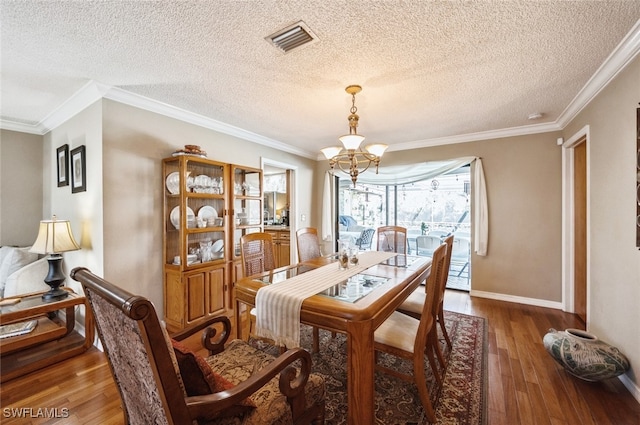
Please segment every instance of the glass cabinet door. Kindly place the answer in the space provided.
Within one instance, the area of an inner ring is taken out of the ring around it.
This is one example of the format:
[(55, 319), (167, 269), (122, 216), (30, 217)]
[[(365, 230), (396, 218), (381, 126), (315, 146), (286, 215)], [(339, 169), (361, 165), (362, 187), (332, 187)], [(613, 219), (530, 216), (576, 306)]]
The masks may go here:
[(181, 270), (224, 261), (227, 257), (225, 248), (227, 221), (226, 214), (228, 210), (226, 189), (225, 188), (228, 165), (213, 161), (192, 157), (183, 156), (165, 159), (163, 165), (165, 180), (165, 233), (165, 264), (178, 266)]
[(240, 240), (243, 235), (262, 231), (263, 196), (262, 179), (262, 170), (232, 165), (233, 190), (232, 203), (233, 222), (232, 226), (233, 230), (233, 245), (232, 256), (234, 260), (241, 258), (240, 247)]

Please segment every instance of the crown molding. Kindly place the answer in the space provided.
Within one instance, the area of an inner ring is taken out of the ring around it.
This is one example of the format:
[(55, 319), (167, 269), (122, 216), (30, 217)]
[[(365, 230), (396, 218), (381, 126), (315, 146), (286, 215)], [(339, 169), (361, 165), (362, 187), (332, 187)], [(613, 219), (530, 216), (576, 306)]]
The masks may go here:
[(640, 51), (640, 18), (631, 30), (607, 58), (567, 107), (560, 115), (556, 122), (563, 128), (567, 126), (593, 99), (601, 90), (605, 87), (637, 56)]
[(463, 134), (438, 138), (426, 139), (397, 144), (389, 146), (388, 151), (398, 151), (437, 146), (478, 141), (511, 137), (558, 131), (562, 129), (556, 122), (531, 125), (481, 132)]
[(115, 87), (111, 87), (109, 91), (104, 95), (105, 98), (152, 112), (215, 131), (262, 145), (282, 151), (311, 159), (315, 159), (315, 154), (287, 144), (213, 119), (164, 103)]

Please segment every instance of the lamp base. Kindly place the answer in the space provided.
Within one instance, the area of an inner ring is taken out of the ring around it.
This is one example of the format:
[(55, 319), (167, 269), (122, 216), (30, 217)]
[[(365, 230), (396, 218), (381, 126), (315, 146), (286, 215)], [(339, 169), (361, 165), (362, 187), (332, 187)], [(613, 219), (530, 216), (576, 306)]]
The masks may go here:
[(47, 302), (55, 301), (60, 300), (66, 298), (69, 294), (69, 292), (65, 290), (58, 288), (50, 290), (42, 295), (42, 299)]
[(66, 298), (68, 296), (68, 292), (60, 288), (66, 279), (62, 267), (62, 255), (58, 254), (53, 254), (48, 258), (49, 266), (49, 270), (47, 275), (43, 281), (52, 288), (41, 296), (44, 301), (54, 301)]

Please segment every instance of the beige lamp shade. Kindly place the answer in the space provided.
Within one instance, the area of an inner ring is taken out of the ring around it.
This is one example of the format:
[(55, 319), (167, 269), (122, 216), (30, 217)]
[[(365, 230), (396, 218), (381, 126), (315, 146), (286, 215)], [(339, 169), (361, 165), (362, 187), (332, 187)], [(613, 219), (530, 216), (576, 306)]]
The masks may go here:
[(386, 144), (373, 144), (365, 147), (366, 150), (370, 153), (378, 157), (382, 157), (382, 156), (388, 147)]
[(56, 220), (55, 215), (52, 220), (44, 220), (40, 222), (39, 232), (36, 240), (29, 251), (40, 254), (52, 254), (70, 251), (79, 250), (80, 247), (75, 240), (68, 220)]

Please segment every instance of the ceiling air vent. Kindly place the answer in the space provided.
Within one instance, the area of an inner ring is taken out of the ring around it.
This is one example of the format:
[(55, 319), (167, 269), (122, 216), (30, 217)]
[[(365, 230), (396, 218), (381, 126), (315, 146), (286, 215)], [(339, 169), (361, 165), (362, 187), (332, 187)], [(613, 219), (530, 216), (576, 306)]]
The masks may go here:
[(319, 40), (317, 38), (304, 22), (301, 21), (264, 38), (285, 53), (289, 52), (304, 45), (310, 44)]

